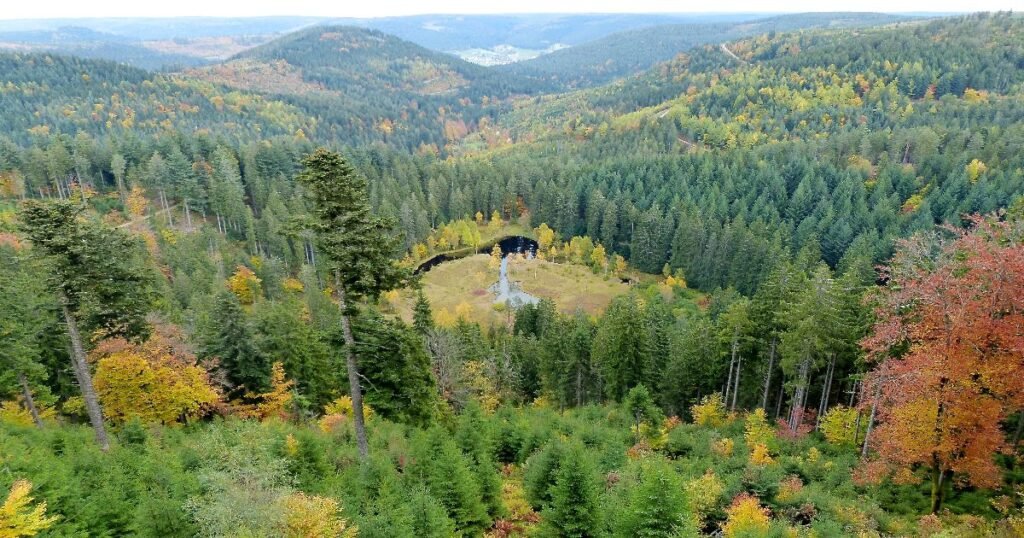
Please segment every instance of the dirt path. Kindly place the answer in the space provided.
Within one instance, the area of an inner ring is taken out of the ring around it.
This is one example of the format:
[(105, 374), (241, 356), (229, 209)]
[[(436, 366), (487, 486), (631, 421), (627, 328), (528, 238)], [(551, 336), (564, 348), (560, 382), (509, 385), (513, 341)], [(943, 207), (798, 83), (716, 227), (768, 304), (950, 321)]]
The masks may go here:
[(742, 64), (748, 63), (735, 55), (732, 51), (728, 49), (723, 42), (720, 46), (721, 50), (729, 56)]

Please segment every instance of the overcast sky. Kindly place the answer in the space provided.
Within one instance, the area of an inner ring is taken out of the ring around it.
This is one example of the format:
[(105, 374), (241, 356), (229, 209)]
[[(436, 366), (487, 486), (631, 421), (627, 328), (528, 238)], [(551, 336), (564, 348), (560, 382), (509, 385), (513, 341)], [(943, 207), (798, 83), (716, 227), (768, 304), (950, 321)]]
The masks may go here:
[(897, 12), (952, 12), (1024, 9), (1024, 0), (861, 0), (842, 4), (825, 0), (716, 0), (712, 1), (674, 0), (515, 0), (511, 1), (465, 0), (144, 0), (0, 0), (0, 19), (41, 18), (203, 16), (236, 17), (279, 15), (298, 15), (344, 17), (372, 17), (440, 13), (476, 14), (483, 13), (540, 13), (545, 12), (568, 13), (579, 12), (602, 13), (625, 12), (790, 12), (847, 10)]

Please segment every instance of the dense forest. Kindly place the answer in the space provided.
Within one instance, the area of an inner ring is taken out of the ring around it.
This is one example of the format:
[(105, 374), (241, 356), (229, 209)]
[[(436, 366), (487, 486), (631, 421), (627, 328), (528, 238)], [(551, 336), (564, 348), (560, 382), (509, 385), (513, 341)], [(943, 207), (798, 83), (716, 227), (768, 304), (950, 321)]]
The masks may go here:
[[(564, 51), (608, 59), (635, 44), (653, 59), (676, 47), (667, 61), (597, 72), (591, 59), (553, 70), (565, 79), (539, 82), (515, 68), (485, 69), (373, 30), (336, 26), (303, 30), (203, 69), (161, 75), (118, 63), (36, 52), (0, 55), (0, 387), (0, 536), (728, 536), (1024, 536), (1024, 339), (1024, 17), (1005, 12), (919, 21), (840, 14), (772, 19), (747, 28), (725, 21), (720, 35), (691, 33), (681, 42), (632, 31)], [(480, 252), (493, 281), (514, 261), (524, 271), (579, 269), (625, 289), (595, 311), (567, 308), (551, 296), (524, 305), (492, 304), (497, 318), (434, 307), (424, 292), (432, 274), (418, 265)], [(510, 234), (537, 241), (534, 256), (503, 253), (499, 241)]]

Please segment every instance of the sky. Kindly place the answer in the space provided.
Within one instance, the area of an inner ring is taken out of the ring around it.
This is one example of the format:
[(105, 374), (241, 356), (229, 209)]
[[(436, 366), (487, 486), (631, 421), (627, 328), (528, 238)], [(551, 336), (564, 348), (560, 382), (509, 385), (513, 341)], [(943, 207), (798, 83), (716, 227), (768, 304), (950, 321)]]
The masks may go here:
[(154, 17), (187, 16), (244, 17), (279, 15), (296, 15), (338, 17), (377, 17), (422, 14), (543, 13), (675, 13), (740, 12), (749, 13), (823, 11), (951, 12), (1010, 10), (1024, 10), (1024, 0), (859, 0), (853, 3), (842, 3), (826, 0), (716, 0), (712, 1), (674, 0), (509, 0), (501, 1), (471, 0), (154, 0), (0, 0), (0, 19), (107, 17)]

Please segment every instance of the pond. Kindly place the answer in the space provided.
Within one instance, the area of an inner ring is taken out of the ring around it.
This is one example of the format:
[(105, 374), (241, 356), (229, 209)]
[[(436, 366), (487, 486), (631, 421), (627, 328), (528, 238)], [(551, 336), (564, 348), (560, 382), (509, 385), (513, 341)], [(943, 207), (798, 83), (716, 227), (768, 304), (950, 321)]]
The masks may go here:
[[(488, 289), (496, 295), (495, 303), (504, 303), (514, 308), (526, 304), (536, 304), (540, 299), (523, 291), (519, 285), (508, 278), (508, 270), (509, 254), (524, 254), (529, 258), (535, 257), (539, 245), (535, 240), (522, 236), (510, 236), (502, 239), (497, 242), (502, 254), (502, 259), (498, 273), (498, 281)], [(462, 257), (461, 256), (441, 253), (421, 263), (414, 272), (418, 274), (425, 272), (442, 263)], [(480, 248), (477, 253), (489, 253), (493, 249), (494, 243), (488, 246)], [(474, 252), (470, 251), (462, 255), (472, 254)]]

